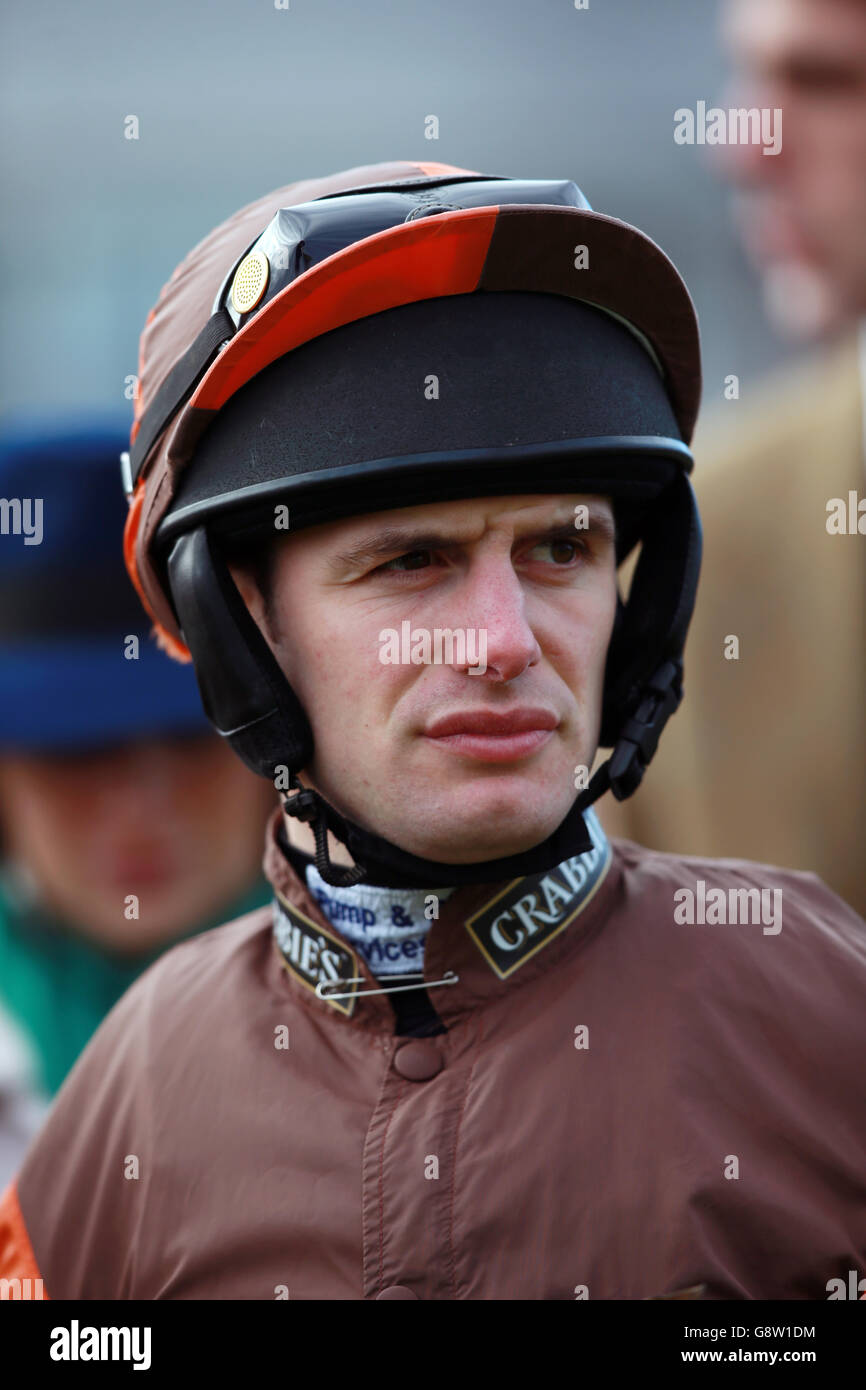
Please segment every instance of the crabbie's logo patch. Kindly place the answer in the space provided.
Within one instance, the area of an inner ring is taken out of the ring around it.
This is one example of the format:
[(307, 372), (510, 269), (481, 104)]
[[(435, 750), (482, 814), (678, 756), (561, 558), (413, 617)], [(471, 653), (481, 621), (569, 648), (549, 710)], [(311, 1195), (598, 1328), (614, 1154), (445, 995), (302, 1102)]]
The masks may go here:
[(593, 811), (587, 811), (585, 818), (594, 849), (569, 859), (545, 873), (514, 880), (466, 920), (466, 927), (482, 954), (499, 977), (505, 979), (551, 941), (584, 910), (607, 873), (611, 860), (610, 845)]
[[(314, 992), (318, 984), (331, 983), (339, 979), (357, 978), (360, 973), (355, 956), (340, 940), (278, 894), (274, 900), (274, 936), (285, 966), (299, 981)], [(345, 985), (341, 992), (351, 991), (352, 997), (345, 999), (325, 999), (331, 1006), (347, 1015), (352, 1015), (358, 984)]]

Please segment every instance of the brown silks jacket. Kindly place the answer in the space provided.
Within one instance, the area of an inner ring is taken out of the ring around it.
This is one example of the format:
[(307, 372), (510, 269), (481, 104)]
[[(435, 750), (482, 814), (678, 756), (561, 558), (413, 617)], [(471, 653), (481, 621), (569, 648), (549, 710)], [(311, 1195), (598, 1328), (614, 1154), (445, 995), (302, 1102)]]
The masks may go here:
[[(110, 1014), (76, 1065), (0, 1210), (0, 1279), (40, 1280), (52, 1299), (647, 1299), (700, 1285), (709, 1299), (827, 1299), (828, 1281), (866, 1273), (866, 926), (814, 877), (741, 862), (681, 859), (615, 841), (538, 877), (456, 890), (431, 925), (424, 964), (428, 983), (454, 972), (458, 983), (428, 989), (445, 1031), (411, 1039), (397, 1035), (391, 996), (362, 993), (378, 983), (318, 907), (276, 844), (273, 822), (265, 867), (282, 903), (175, 947), (137, 981)], [(314, 985), (359, 977), (351, 998), (327, 1002)]]
[[(718, 407), (695, 438), (695, 487), (704, 527), (704, 557), (697, 601), (685, 651), (685, 699), (666, 729), (645, 784), (624, 804), (606, 799), (600, 816), (609, 833), (682, 854), (747, 857), (811, 871), (866, 917), (866, 719), (866, 540), (862, 534), (828, 534), (827, 502), (866, 497), (863, 391), (854, 336), (834, 349), (787, 370), (755, 396), (742, 384), (743, 401), (724, 402), (724, 429)], [(739, 639), (738, 659), (726, 659), (724, 646), (731, 635)]]

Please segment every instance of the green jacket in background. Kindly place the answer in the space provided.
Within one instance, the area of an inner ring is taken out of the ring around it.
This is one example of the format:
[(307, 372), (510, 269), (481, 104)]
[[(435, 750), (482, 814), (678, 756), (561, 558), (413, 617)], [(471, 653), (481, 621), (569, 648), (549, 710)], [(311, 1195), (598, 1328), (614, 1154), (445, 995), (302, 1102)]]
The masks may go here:
[(132, 982), (170, 946), (256, 909), (270, 900), (270, 889), (262, 877), (241, 898), (222, 907), (212, 920), (143, 954), (131, 956), (114, 955), (48, 918), (18, 895), (9, 874), (0, 874), (0, 1009), (12, 1019), (31, 1046), (36, 1074), (46, 1095), (53, 1097), (99, 1024)]

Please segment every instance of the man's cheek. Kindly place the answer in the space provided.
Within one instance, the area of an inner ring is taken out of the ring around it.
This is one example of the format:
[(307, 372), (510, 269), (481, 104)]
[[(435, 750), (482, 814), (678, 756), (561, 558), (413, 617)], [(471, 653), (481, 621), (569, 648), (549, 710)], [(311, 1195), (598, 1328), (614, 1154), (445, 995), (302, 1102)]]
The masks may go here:
[(320, 708), (327, 708), (332, 716), (342, 721), (341, 727), (345, 728), (345, 721), (349, 720), (352, 727), (358, 730), (382, 721), (398, 696), (403, 677), (400, 668), (383, 667), (375, 657), (360, 659), (357, 648), (351, 648), (325, 664), (317, 671), (315, 685)]

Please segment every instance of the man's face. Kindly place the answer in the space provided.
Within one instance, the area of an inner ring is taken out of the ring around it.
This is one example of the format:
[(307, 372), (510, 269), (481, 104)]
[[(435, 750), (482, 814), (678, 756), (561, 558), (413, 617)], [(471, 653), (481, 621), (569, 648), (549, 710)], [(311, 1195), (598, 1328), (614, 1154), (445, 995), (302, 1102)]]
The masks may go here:
[[(546, 839), (575, 801), (575, 767), (592, 764), (600, 725), (604, 668), (616, 607), (613, 511), (606, 498), (525, 496), (438, 503), (375, 513), (305, 530), (285, 541), (277, 556), (269, 622), (259, 593), (247, 574), (232, 570), (240, 590), (310, 718), (316, 746), (307, 780), (350, 818), (416, 855), (455, 864), (476, 862), (522, 851)], [(577, 530), (575, 506), (586, 505), (589, 527)], [(443, 636), (436, 661), (436, 629), (455, 634), (450, 652)]]
[(723, 13), (724, 36), (735, 63), (735, 90), (729, 94), (731, 106), (782, 108), (782, 150), (777, 156), (765, 156), (758, 145), (729, 146), (724, 150), (731, 176), (745, 186), (739, 215), (748, 251), (765, 276), (768, 308), (780, 326), (803, 337), (831, 332), (866, 311), (866, 0), (728, 0)]
[[(273, 789), (250, 773), (214, 734), (198, 737), (146, 740), (76, 755), (4, 753), (0, 759), (0, 817), (5, 858), (28, 873), (44, 910), (83, 936), (120, 955), (148, 951), (205, 923), (253, 884), (258, 874), (265, 820), (273, 805)], [(127, 899), (133, 894), (138, 900), (138, 915), (127, 916)]]

